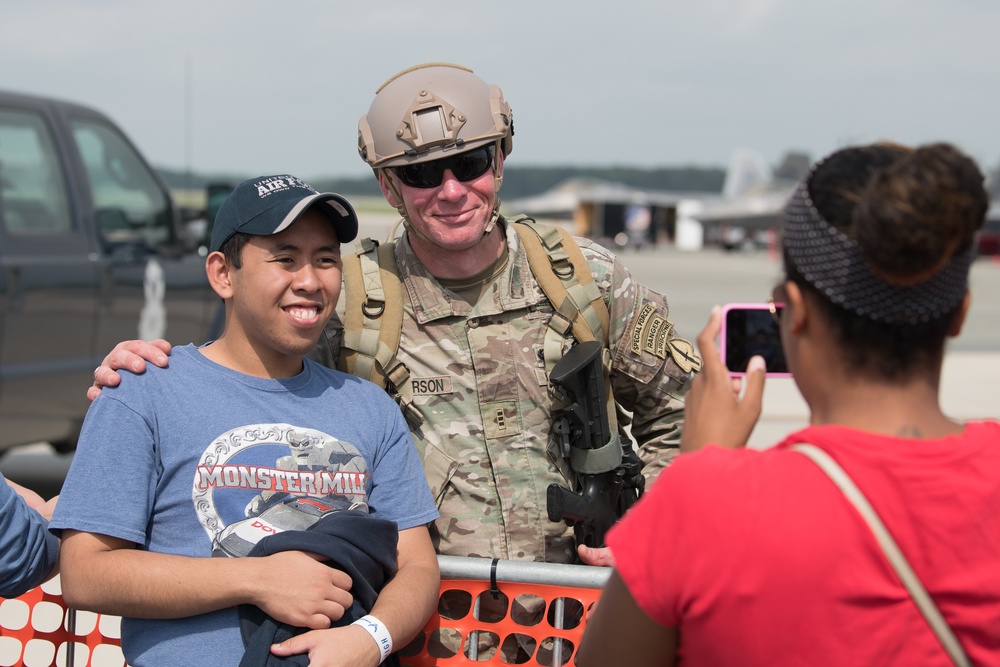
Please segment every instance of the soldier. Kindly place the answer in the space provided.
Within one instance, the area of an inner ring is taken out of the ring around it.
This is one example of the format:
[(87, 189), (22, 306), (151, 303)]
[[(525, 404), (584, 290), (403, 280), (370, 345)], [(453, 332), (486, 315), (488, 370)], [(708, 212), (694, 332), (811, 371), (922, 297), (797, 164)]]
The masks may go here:
[[(489, 85), (467, 68), (448, 64), (429, 64), (406, 69), (382, 85), (359, 125), (359, 153), (377, 177), (384, 197), (400, 214), (406, 232), (393, 243), (361, 253), (367, 279), (380, 273), (389, 282), (378, 308), (350, 282), (350, 266), (345, 267), (347, 320), (364, 308), (366, 329), (383, 309), (401, 308), (397, 344), (366, 352), (364, 342), (376, 334), (353, 330), (334, 317), (314, 357), (331, 366), (349, 367), (355, 362), (377, 369), (360, 375), (385, 381), (406, 414), (441, 515), (431, 532), (439, 554), (568, 563), (576, 560), (572, 528), (548, 519), (546, 489), (551, 484), (577, 489), (579, 479), (561, 450), (552, 415), (558, 401), (549, 387), (547, 371), (581, 336), (569, 324), (576, 312), (558, 313), (542, 284), (554, 271), (530, 261), (523, 235), (500, 212), (499, 192), (514, 133), (512, 112), (498, 86)], [(578, 244), (589, 270), (577, 274), (584, 299), (575, 299), (582, 319), (594, 322), (593, 307), (607, 311), (607, 326), (589, 326), (594, 338), (605, 343), (605, 361), (615, 401), (632, 414), (631, 433), (637, 442), (648, 480), (676, 455), (688, 382), (701, 363), (689, 342), (677, 337), (669, 320), (667, 298), (635, 282), (623, 264), (611, 252), (589, 240), (555, 236), (570, 255)], [(118, 345), (95, 372), (94, 397), (103, 385), (117, 384), (116, 367), (141, 371), (145, 359), (165, 366), (170, 346), (132, 341)], [(607, 564), (607, 551), (579, 547), (579, 557), (589, 564)], [(381, 258), (373, 275), (363, 256)]]

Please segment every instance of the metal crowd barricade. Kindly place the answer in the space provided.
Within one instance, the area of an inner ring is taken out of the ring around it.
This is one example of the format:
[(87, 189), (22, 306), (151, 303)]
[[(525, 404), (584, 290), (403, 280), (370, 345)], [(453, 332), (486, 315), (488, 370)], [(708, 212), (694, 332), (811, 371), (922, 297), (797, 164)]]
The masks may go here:
[[(416, 638), (398, 651), (403, 667), (439, 667), (503, 665), (538, 665), (554, 667), (571, 664), (585, 626), (587, 615), (609, 575), (611, 568), (439, 556), (442, 579), (437, 612)], [(68, 609), (63, 602), (58, 577), (16, 599), (0, 600), (0, 667), (126, 667), (120, 648), (120, 618)]]

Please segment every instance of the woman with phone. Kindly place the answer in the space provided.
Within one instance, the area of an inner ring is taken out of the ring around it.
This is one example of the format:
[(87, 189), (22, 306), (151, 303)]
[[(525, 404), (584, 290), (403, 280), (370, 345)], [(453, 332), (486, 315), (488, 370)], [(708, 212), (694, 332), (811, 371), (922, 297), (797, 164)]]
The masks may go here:
[(721, 327), (718, 308), (697, 340), (705, 363), (687, 398), (682, 454), (607, 537), (617, 565), (587, 626), (577, 665), (903, 665), (1000, 664), (1000, 422), (956, 422), (942, 411), (938, 394), (946, 338), (958, 335), (969, 307), (968, 274), (988, 205), (982, 174), (971, 159), (945, 143), (912, 149), (887, 143), (839, 150), (814, 166), (789, 200), (782, 225), (785, 279), (774, 289), (773, 300), (783, 304), (779, 327), (789, 370), (810, 410), (810, 425), (764, 451), (744, 447), (760, 412), (765, 370), (759, 358), (750, 363), (742, 394), (722, 362), (715, 341)]

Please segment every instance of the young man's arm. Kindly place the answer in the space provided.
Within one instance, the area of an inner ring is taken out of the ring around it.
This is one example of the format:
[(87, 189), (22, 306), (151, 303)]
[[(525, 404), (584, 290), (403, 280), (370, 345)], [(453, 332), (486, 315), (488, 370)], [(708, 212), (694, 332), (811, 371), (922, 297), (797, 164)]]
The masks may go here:
[[(371, 614), (382, 622), (391, 635), (394, 651), (404, 647), (424, 626), (436, 607), (440, 584), (440, 577), (436, 555), (426, 525), (400, 531), (398, 541), (398, 571), (380, 592)], [(272, 647), (272, 652), (279, 657), (308, 652), (311, 667), (350, 666), (375, 666), (381, 663), (380, 652), (372, 636), (360, 626), (351, 625), (344, 627), (309, 632), (292, 638)]]
[(302, 552), (290, 551), (259, 558), (195, 558), (136, 550), (131, 542), (99, 534), (67, 530), (63, 532), (62, 552), (60, 558), (63, 597), (70, 607), (135, 618), (178, 618), (196, 615), (242, 604), (254, 604), (277, 620), (300, 627), (327, 628), (332, 620), (338, 620), (352, 603), (350, 576)]

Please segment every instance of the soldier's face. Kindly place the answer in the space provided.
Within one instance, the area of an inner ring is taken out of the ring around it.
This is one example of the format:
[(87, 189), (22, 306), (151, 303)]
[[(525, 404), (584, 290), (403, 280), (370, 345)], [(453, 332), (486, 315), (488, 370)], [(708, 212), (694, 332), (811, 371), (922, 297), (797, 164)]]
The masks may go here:
[[(390, 170), (381, 171), (379, 178), (383, 193), (390, 204), (396, 206), (395, 195), (387, 186), (384, 179), (390, 178), (401, 197), (411, 224), (422, 234), (440, 247), (452, 250), (458, 250), (475, 246), (480, 240), (491, 215), (496, 199), (494, 187), (493, 169), (491, 168), (471, 180), (460, 180), (451, 169), (444, 169), (440, 185), (427, 188), (413, 187), (402, 182), (398, 176)], [(498, 167), (502, 175), (503, 163), (502, 157), (498, 157)]]

